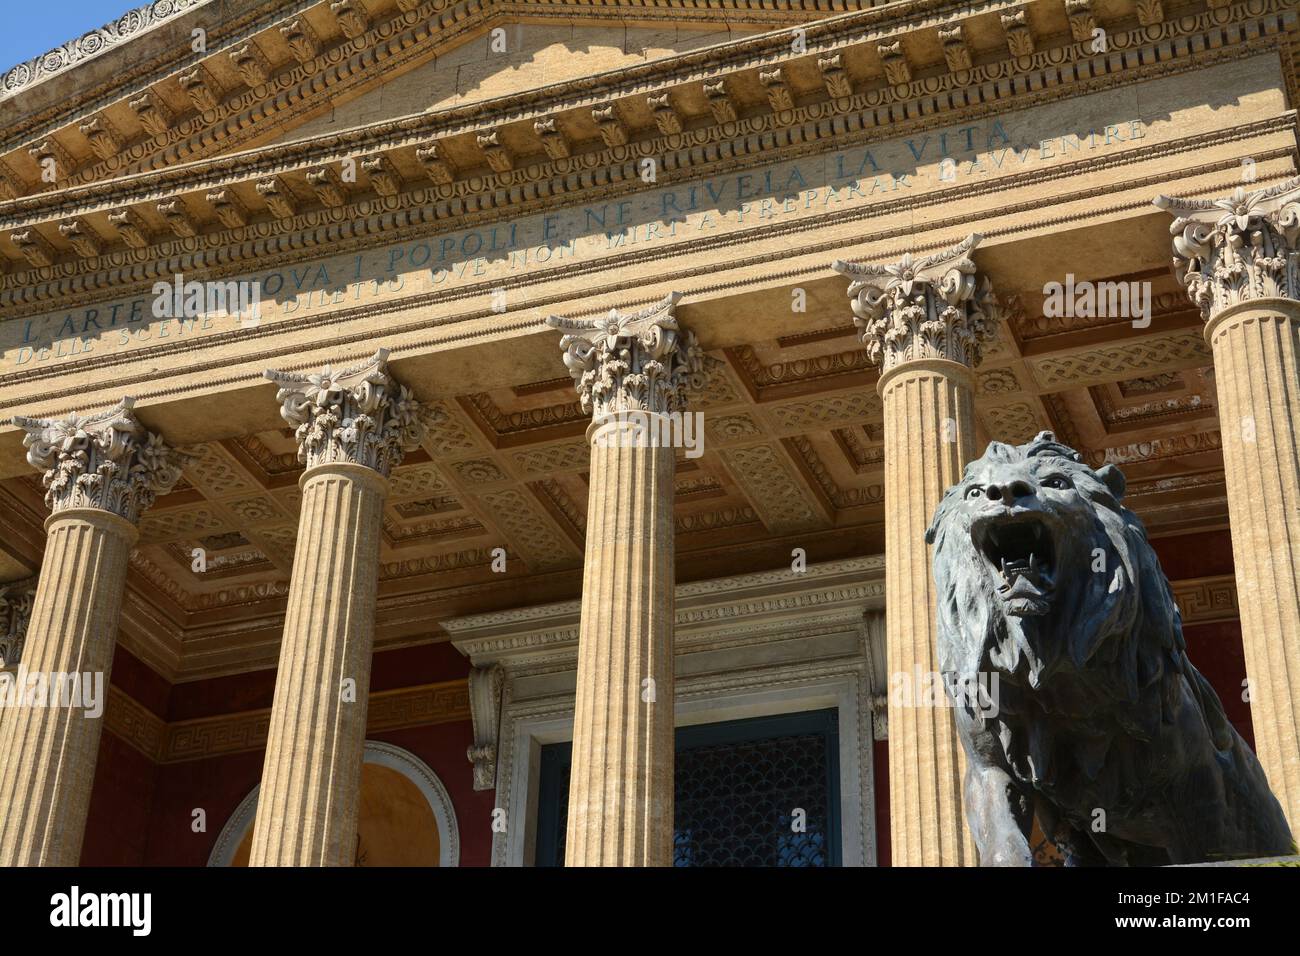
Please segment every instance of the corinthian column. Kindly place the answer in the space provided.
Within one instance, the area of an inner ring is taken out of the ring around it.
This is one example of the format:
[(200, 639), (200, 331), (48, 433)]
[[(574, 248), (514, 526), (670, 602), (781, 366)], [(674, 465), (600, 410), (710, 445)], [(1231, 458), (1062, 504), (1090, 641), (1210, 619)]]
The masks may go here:
[(282, 417), (296, 429), (300, 461), (304, 462), (301, 512), (250, 861), (250, 865), (351, 865), (355, 862), (359, 797), (368, 703), (383, 502), (391, 470), (424, 434), (418, 402), (386, 372), (387, 351), (381, 350), (368, 363), (337, 372), (330, 369), (303, 377), (272, 371), (264, 374), (277, 384)]
[[(944, 491), (958, 480), (975, 451), (974, 372), (999, 317), (988, 279), (979, 282), (970, 254), (981, 238), (974, 234), (958, 246), (924, 258), (883, 266), (836, 262), (833, 268), (849, 277), (854, 320), (870, 359), (882, 370), (877, 389), (882, 397), (884, 421), (886, 532), (886, 638), (889, 687), (939, 679), (936, 652), (936, 599), (925, 532)], [(964, 760), (950, 707), (921, 705), (924, 693), (890, 694), (888, 702), (891, 853), (894, 866), (975, 865), (974, 843), (963, 824), (962, 787)]]
[(101, 715), (113, 656), (130, 550), (138, 537), (137, 520), (158, 494), (168, 492), (180, 476), (180, 458), (135, 420), (129, 397), (108, 412), (56, 421), (15, 418), (13, 422), (26, 430), (27, 462), (45, 473), (46, 502), (53, 512), (46, 522), (47, 542), (11, 694), (18, 695), (0, 721), (0, 866), (33, 865), (76, 866), (79, 862), (102, 725)]
[(1300, 833), (1300, 629), (1300, 402), (1300, 178), (1249, 194), (1240, 188), (1229, 198), (1207, 201), (1158, 197), (1154, 204), (1173, 213), (1174, 272), (1206, 320), (1204, 333), (1213, 353), (1235, 569), (1256, 749), (1262, 766), (1294, 832)]
[(565, 332), (560, 343), (585, 411), (592, 412), (590, 480), (565, 865), (574, 866), (672, 866), (673, 853), (674, 682), (673, 677), (674, 582), (674, 451), (669, 437), (681, 424), (688, 384), (702, 385), (703, 355), (692, 334), (679, 329), (673, 313), (678, 294), (631, 315), (612, 310), (605, 318), (579, 322), (552, 316), (547, 323)]

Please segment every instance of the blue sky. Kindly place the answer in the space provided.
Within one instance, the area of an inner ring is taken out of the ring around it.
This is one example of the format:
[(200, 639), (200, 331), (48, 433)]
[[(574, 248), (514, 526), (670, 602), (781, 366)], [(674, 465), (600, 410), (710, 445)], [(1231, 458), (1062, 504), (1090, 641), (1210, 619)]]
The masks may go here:
[(4, 29), (0, 31), (0, 74), (7, 72), (11, 67), (115, 20), (128, 10), (144, 5), (147, 0), (7, 0), (4, 4)]

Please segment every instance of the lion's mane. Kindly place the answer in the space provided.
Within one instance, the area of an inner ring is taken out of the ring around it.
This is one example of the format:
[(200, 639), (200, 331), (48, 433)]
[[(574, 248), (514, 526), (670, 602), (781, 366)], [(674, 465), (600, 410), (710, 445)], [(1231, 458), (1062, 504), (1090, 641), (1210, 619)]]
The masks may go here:
[[(1055, 543), (1057, 562), (1056, 592), (1050, 613), (1041, 617), (1008, 617), (994, 592), (995, 581), (972, 541), (970, 522), (959, 509), (975, 463), (943, 498), (927, 537), (935, 546), (935, 578), (938, 596), (938, 649), (940, 668), (950, 685), (973, 682), (990, 673), (999, 676), (998, 712), (989, 716), (967, 706), (965, 716), (978, 728), (989, 722), (1014, 775), (1044, 791), (1089, 792), (1094, 805), (1113, 806), (1149, 772), (1142, 747), (1124, 745), (1153, 738), (1181, 691), (1183, 677), (1197, 699), (1217, 746), (1226, 750), (1233, 735), (1216, 695), (1187, 659), (1178, 608), (1140, 519), (1120, 503), (1125, 489), (1123, 476), (1111, 465), (1095, 471), (1073, 450), (1044, 433), (1024, 447), (992, 442), (981, 461), (1010, 462), (1049, 457), (1069, 476), (1086, 508), (1076, 506), (1059, 514), (1066, 532)], [(1101, 777), (1103, 763), (1120, 772)]]

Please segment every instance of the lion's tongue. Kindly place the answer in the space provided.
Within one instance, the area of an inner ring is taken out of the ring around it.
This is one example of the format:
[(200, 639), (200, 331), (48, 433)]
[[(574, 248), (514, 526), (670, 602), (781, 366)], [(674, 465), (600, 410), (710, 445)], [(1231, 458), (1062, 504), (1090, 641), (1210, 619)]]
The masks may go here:
[(1041, 598), (1045, 596), (1044, 591), (1039, 588), (1035, 580), (1036, 574), (1025, 573), (1015, 577), (1009, 586), (1005, 585), (999, 589), (1005, 598), (1009, 599), (1022, 598)]
[(1026, 558), (1018, 558), (1010, 561), (1003, 559), (1001, 563), (1001, 572), (1004, 583), (997, 589), (1005, 599), (1028, 598), (1040, 598), (1045, 595), (1040, 586), (1042, 570), (1035, 555), (1031, 554)]
[(1010, 560), (1002, 559), (1000, 571), (1005, 583), (1003, 589), (1029, 579), (1036, 581), (1041, 577), (1042, 569), (1035, 555), (1031, 554), (1026, 558), (1018, 558)]

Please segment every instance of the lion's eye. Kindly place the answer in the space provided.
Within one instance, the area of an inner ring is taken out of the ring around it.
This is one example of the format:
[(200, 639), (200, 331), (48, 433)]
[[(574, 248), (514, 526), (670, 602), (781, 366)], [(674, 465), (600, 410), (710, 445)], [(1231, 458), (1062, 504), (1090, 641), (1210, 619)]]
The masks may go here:
[(983, 489), (978, 486), (973, 486), (966, 491), (965, 497), (968, 499), (978, 498), (983, 496)]
[(1043, 480), (1042, 484), (1046, 487), (1061, 490), (1070, 488), (1071, 484), (1068, 478), (1060, 475), (1052, 475)]

